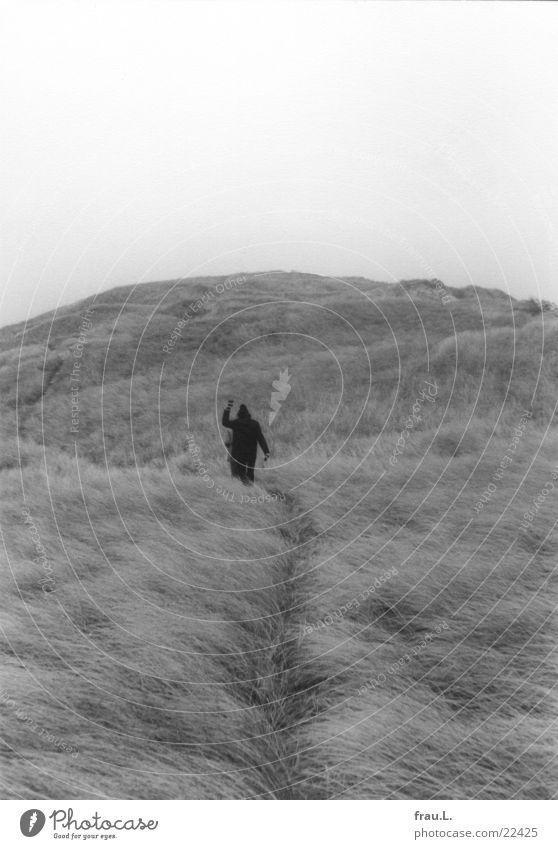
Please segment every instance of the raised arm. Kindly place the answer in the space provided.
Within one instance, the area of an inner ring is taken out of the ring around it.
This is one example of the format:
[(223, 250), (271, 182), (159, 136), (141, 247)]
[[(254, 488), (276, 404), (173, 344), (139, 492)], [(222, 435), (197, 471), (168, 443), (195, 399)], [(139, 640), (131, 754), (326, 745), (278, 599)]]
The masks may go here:
[(233, 401), (229, 401), (223, 413), (222, 422), (223, 426), (228, 428), (232, 428), (232, 424), (230, 420), (230, 413), (233, 405)]

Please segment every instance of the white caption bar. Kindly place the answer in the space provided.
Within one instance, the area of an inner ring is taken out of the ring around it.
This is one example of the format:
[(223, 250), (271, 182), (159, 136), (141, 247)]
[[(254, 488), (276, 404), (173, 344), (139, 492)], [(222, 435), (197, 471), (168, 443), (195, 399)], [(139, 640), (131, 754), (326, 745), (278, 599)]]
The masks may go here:
[(337, 849), (353, 843), (359, 847), (430, 847), (434, 846), (509, 847), (555, 848), (558, 844), (558, 802), (538, 801), (282, 801), (174, 801), (84, 800), (75, 801), (11, 800), (0, 802), (1, 843), (6, 846), (79, 845), (147, 846), (183, 849), (187, 847), (245, 849), (264, 844), (267, 849), (295, 849), (311, 844), (322, 849)]

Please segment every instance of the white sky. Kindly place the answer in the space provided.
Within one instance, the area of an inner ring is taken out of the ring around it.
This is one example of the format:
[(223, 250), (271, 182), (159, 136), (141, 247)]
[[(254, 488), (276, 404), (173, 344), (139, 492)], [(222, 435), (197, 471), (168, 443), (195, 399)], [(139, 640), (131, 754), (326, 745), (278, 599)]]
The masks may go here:
[(558, 126), (558, 3), (343, 2), (339, 3), (135, 2), (58, 2), (3, 2), (0, 45), (3, 140), (0, 164), (0, 189), (5, 200), (1, 270), (4, 293), (2, 325), (113, 286), (172, 277), (280, 268), (387, 280), (437, 276), (450, 285), (498, 286), (520, 297), (536, 295), (558, 300)]

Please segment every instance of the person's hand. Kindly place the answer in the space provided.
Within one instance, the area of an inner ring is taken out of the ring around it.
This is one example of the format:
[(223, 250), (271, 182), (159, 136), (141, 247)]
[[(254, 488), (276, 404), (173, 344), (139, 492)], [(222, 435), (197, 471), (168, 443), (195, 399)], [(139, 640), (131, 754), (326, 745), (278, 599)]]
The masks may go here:
[(227, 403), (227, 408), (232, 408), (234, 401), (231, 399), (229, 399)]
[(266, 453), (264, 456), (264, 462), (268, 460), (270, 456), (270, 453)]

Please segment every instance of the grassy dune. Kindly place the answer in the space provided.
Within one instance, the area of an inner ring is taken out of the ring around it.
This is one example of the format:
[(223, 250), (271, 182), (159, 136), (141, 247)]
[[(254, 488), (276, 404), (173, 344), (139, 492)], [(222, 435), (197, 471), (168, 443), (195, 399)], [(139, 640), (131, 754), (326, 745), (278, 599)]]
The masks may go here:
[[(558, 319), (493, 290), (453, 290), (420, 280), (396, 285), (278, 273), (238, 277), (175, 281), (112, 291), (0, 333), (0, 383), (6, 399), (2, 415), (2, 625), (0, 707), (3, 723), (0, 778), (5, 798), (555, 798), (555, 761), (558, 445), (555, 417), (558, 380)], [(250, 490), (230, 482), (218, 418), (228, 396), (247, 402), (274, 446), (271, 467), (257, 470), (258, 485)], [(292, 388), (271, 428), (267, 420), (273, 380), (288, 367)]]

